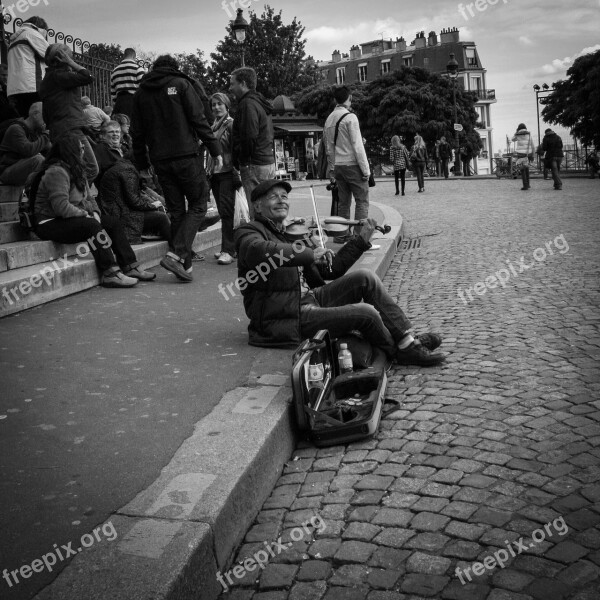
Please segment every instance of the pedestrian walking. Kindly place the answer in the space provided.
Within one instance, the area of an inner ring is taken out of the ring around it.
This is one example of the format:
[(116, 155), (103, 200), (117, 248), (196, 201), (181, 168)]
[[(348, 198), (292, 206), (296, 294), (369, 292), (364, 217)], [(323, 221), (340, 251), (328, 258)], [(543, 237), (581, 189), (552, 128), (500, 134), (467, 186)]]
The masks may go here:
[(171, 54), (157, 57), (150, 72), (144, 76), (134, 97), (131, 129), (135, 162), (143, 177), (151, 178), (146, 169), (152, 164), (162, 188), (171, 222), (172, 243), (166, 256), (161, 261), (161, 266), (172, 272), (182, 281), (192, 282), (192, 246), (197, 232), (206, 214), (209, 195), (209, 189), (203, 162), (200, 157), (199, 138), (209, 152), (219, 170), (222, 166), (222, 149), (206, 118), (202, 102), (194, 87), (193, 80), (179, 70), (177, 61)]
[(516, 144), (517, 159), (515, 164), (521, 168), (521, 173), (523, 184), (522, 190), (525, 191), (530, 189), (530, 177), (529, 164), (533, 159), (534, 145), (530, 133), (524, 124), (522, 123), (518, 125), (517, 130), (512, 139)]
[(562, 159), (564, 155), (563, 150), (563, 144), (561, 139), (551, 128), (545, 129), (545, 135), (542, 142), (542, 147), (545, 152), (545, 162), (551, 170), (555, 190), (562, 190), (562, 181), (560, 177), (560, 170)]
[(33, 16), (25, 21), (22, 25), (10, 38), (7, 57), (8, 65), (7, 96), (22, 118), (28, 118), (30, 105), (40, 100), (39, 90), (45, 73), (45, 55), (49, 45), (47, 38), (48, 25), (45, 20), (37, 16)]
[(428, 155), (425, 143), (422, 137), (418, 133), (415, 137), (413, 146), (411, 150), (410, 159), (413, 166), (413, 169), (416, 173), (419, 188), (418, 191), (420, 193), (424, 192), (424, 172), (428, 159)]
[(324, 131), (329, 169), (330, 179), (336, 182), (339, 195), (339, 216), (350, 219), (352, 196), (355, 201), (355, 220), (368, 219), (369, 203), (369, 189), (368, 182), (370, 170), (357, 116), (350, 111), (352, 99), (349, 88), (344, 85), (334, 86), (333, 93), (337, 105), (326, 120)]
[(114, 113), (126, 114), (130, 119), (132, 115), (133, 97), (146, 71), (136, 62), (136, 51), (132, 48), (127, 48), (124, 52), (123, 60), (116, 66), (111, 75), (111, 93), (114, 104)]
[[(230, 90), (238, 100), (238, 105), (232, 131), (233, 166), (238, 167), (246, 196), (250, 200), (253, 189), (261, 182), (275, 178), (275, 159), (273, 147), (274, 132), (271, 114), (272, 107), (269, 101), (256, 91), (257, 79), (256, 73), (253, 68), (244, 67), (234, 70), (230, 77)], [(253, 206), (249, 205), (250, 217), (254, 217)]]
[(441, 161), (440, 150), (441, 140), (436, 140), (433, 149), (432, 153), (432, 157), (434, 161), (436, 170), (436, 176), (440, 178), (442, 170), (441, 167)]
[(403, 197), (405, 194), (405, 176), (407, 167), (410, 161), (410, 159), (407, 148), (404, 146), (400, 137), (396, 135), (392, 137), (390, 151), (390, 161), (392, 161), (394, 170), (395, 186), (396, 191), (394, 195), (399, 195), (399, 179), (401, 184), (401, 192)]
[(545, 153), (542, 147), (542, 144), (539, 144), (536, 149), (536, 153), (539, 159), (539, 162), (543, 170), (543, 177), (544, 181), (549, 179), (548, 173), (549, 169), (546, 167), (545, 154)]
[(448, 164), (451, 158), (452, 154), (452, 150), (449, 143), (446, 140), (445, 136), (442, 136), (440, 140), (439, 152), (440, 156), (441, 166), (442, 172), (446, 180), (449, 178)]

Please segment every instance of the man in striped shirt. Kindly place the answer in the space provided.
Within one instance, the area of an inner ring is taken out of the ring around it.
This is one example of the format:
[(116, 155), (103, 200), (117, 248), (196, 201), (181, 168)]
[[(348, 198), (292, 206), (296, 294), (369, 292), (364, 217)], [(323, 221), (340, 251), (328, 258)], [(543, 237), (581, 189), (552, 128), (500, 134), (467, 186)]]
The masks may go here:
[(135, 50), (131, 48), (127, 48), (124, 53), (124, 58), (113, 71), (111, 77), (111, 91), (114, 104), (113, 114), (124, 114), (131, 118), (133, 102), (133, 96), (137, 90), (141, 79), (145, 73), (144, 69), (136, 63), (136, 54)]

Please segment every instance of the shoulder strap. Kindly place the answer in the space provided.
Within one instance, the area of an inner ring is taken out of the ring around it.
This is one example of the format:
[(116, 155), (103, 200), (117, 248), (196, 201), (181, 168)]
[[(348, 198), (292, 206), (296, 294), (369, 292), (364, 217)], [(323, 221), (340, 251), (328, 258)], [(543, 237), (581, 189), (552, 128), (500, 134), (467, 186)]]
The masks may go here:
[(339, 133), (339, 128), (342, 120), (351, 113), (349, 111), (345, 113), (341, 116), (341, 117), (337, 122), (335, 127), (334, 142), (334, 146), (336, 146)]

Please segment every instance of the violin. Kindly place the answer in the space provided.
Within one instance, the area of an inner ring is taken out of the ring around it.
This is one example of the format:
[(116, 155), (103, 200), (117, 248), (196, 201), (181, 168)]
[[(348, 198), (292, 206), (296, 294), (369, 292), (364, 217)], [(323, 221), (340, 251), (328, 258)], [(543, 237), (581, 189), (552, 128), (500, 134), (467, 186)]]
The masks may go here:
[[(321, 221), (323, 230), (328, 236), (345, 236), (349, 231), (349, 227), (353, 225), (363, 226), (364, 221), (346, 219), (345, 217), (326, 217)], [(391, 227), (387, 225), (382, 226), (376, 225), (375, 229), (379, 231), (384, 235), (391, 231)]]

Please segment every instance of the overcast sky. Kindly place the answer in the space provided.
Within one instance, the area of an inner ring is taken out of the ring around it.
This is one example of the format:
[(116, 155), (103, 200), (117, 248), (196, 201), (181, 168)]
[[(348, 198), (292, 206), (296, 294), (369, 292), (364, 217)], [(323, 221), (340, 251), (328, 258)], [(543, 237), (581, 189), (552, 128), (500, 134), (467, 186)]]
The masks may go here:
[[(418, 31), (435, 31), (454, 26), (461, 28), (461, 40), (475, 42), (483, 65), (487, 72), (487, 87), (496, 90), (497, 103), (492, 106), (492, 125), (494, 129), (494, 150), (505, 143), (506, 135), (513, 135), (519, 122), (523, 122), (537, 135), (535, 95), (532, 88), (534, 83), (551, 83), (565, 77), (566, 71), (577, 56), (600, 48), (600, 0), (580, 0), (570, 3), (560, 0), (494, 0), (478, 0), (482, 10), (472, 7), (473, 17), (466, 8), (462, 17), (458, 2), (443, 0), (414, 1), (408, 0), (348, 0), (341, 2), (276, 0), (269, 4), (276, 10), (281, 10), (284, 22), (289, 22), (296, 16), (304, 26), (308, 53), (320, 60), (330, 59), (335, 47), (347, 53), (351, 45), (379, 38), (394, 38), (401, 35), (410, 43)], [(52, 28), (95, 42), (118, 43), (123, 47), (132, 45), (148, 51), (165, 52), (194, 52), (198, 47), (208, 56), (225, 33), (227, 23), (239, 5), (239, 0), (142, 0), (27, 0), (37, 6), (17, 15), (25, 19), (34, 14), (43, 16)], [(243, 0), (250, 10), (262, 13), (264, 0)], [(5, 7), (10, 7), (13, 0), (4, 0)], [(566, 138), (569, 133), (556, 129)]]

